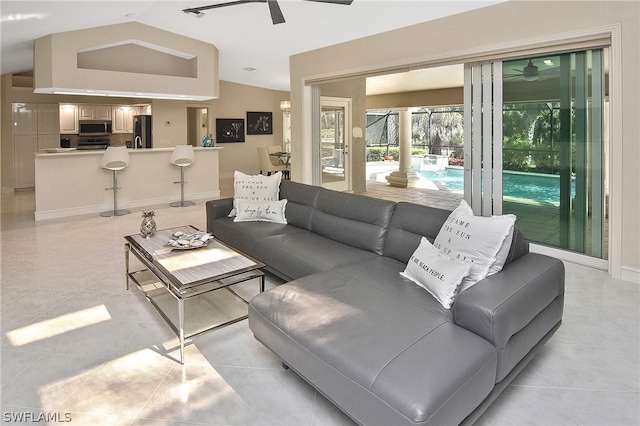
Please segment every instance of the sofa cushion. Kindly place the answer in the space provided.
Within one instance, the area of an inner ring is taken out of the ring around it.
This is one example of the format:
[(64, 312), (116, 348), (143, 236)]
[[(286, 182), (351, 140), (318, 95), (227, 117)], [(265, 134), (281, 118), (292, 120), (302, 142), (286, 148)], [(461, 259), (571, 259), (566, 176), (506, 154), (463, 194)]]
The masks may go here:
[[(388, 274), (372, 280), (368, 273), (361, 275), (364, 265), (374, 265), (373, 260), (318, 273), (284, 284), (257, 296), (251, 301), (249, 324), (258, 339), (277, 352), (282, 333), (299, 350), (301, 357), (285, 356), (292, 361), (291, 367), (315, 384), (321, 383), (313, 377), (317, 363), (328, 366), (348, 385), (352, 383), (381, 402), (375, 409), (395, 411), (398, 418), (394, 424), (407, 423), (422, 424), (439, 417), (461, 421), (488, 395), (495, 383), (496, 349), (482, 338), (453, 324), (433, 297), (398, 274), (399, 262), (386, 258), (386, 264), (396, 264), (395, 275), (387, 280)], [(419, 292), (415, 301), (397, 296), (394, 290), (401, 287)], [(326, 394), (337, 395), (342, 382), (319, 389)]]
[(311, 231), (328, 238), (358, 248), (371, 251), (377, 254), (382, 254), (384, 242), (395, 205), (395, 202), (358, 195), (322, 189), (318, 195), (314, 212), (312, 216)]
[(313, 186), (294, 182), (289, 180), (283, 180), (280, 185), (280, 199), (288, 199), (286, 215), (288, 223), (310, 231), (312, 214), (318, 195), (322, 188), (317, 186)]
[(326, 238), (315, 233), (297, 228), (300, 232), (273, 235), (260, 240), (255, 247), (253, 253), (256, 257), (283, 276), (290, 279), (294, 279), (320, 271), (329, 270), (345, 264), (352, 263), (377, 256), (374, 253), (354, 247)]
[(275, 235), (289, 234), (307, 231), (294, 226), (283, 224), (264, 222), (234, 222), (234, 218), (229, 217), (214, 219), (210, 230), (215, 238), (253, 257), (256, 255), (255, 248), (264, 238)]
[(471, 265), (467, 263), (453, 260), (439, 252), (427, 239), (423, 237), (420, 244), (410, 259), (401, 275), (411, 280), (426, 290), (436, 298), (446, 309), (450, 309), (459, 291), (460, 285), (471, 269)]
[(397, 204), (393, 214), (384, 246), (383, 255), (393, 258), (405, 264), (409, 261), (409, 259), (420, 243), (422, 236), (426, 237), (429, 241), (433, 242), (443, 224), (452, 211), (404, 202), (401, 202)]
[(414, 304), (425, 310), (433, 313), (449, 321), (453, 321), (453, 316), (451, 310), (446, 309), (430, 294), (420, 287), (415, 285), (412, 281), (401, 276), (399, 273), (405, 269), (406, 265), (394, 259), (383, 256), (375, 256), (356, 263), (347, 264), (334, 269), (343, 275), (361, 281), (366, 282), (372, 287), (391, 295), (396, 299), (405, 301), (407, 303)]

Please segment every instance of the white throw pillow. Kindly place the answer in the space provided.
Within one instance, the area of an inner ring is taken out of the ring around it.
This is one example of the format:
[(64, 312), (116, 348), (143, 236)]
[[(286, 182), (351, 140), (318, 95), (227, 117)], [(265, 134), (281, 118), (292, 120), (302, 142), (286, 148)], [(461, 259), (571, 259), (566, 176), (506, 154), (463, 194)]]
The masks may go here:
[(279, 191), (282, 173), (278, 172), (269, 176), (263, 175), (248, 175), (235, 170), (234, 177), (234, 189), (233, 208), (228, 217), (235, 217), (237, 209), (237, 200), (262, 201), (277, 201), (279, 198)]
[[(474, 216), (473, 211), (467, 203), (463, 200), (458, 208), (453, 211), (443, 225), (434, 242), (434, 246), (441, 252), (453, 259), (471, 263), (473, 266), (469, 274), (463, 281), (461, 291), (465, 290), (490, 274), (490, 269), (494, 266), (494, 273), (501, 270), (511, 245), (511, 239), (506, 238), (513, 233), (516, 216), (512, 215), (494, 216), (490, 217)], [(499, 252), (502, 259), (497, 261)], [(503, 248), (506, 243), (507, 247)]]
[(445, 309), (450, 309), (458, 293), (462, 281), (468, 274), (471, 268), (471, 264), (452, 260), (438, 251), (426, 238), (422, 237), (421, 242), (417, 249), (413, 253), (406, 267), (405, 271), (399, 274), (411, 280), (428, 291), (442, 304)]
[(285, 215), (286, 199), (275, 201), (251, 201), (240, 199), (237, 202), (237, 213), (234, 222), (257, 221), (274, 222), (276, 223), (287, 224)]
[(496, 256), (496, 260), (490, 267), (488, 275), (492, 275), (502, 270), (508, 256), (512, 243), (515, 225), (511, 227), (509, 232)]

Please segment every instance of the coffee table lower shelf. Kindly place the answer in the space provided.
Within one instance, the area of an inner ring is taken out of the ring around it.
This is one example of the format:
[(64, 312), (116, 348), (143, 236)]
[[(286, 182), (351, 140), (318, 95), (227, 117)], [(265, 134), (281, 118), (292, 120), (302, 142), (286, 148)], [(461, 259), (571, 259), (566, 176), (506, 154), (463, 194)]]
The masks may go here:
[[(170, 285), (163, 283), (161, 279), (148, 269), (143, 269), (127, 273), (128, 277), (135, 285), (163, 318), (180, 340), (180, 361), (184, 364), (184, 348), (185, 340), (209, 331), (241, 321), (247, 318), (247, 307), (250, 299), (256, 292), (249, 289), (253, 286), (249, 281), (259, 279), (259, 292), (264, 291), (264, 273), (260, 270), (254, 270), (178, 292)], [(181, 315), (183, 319), (182, 332), (181, 331)]]

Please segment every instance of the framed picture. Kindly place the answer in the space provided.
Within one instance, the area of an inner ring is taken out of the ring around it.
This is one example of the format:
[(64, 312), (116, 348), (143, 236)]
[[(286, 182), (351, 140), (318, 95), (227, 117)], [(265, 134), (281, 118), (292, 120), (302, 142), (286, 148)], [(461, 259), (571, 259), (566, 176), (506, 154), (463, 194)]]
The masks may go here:
[(216, 119), (216, 143), (244, 142), (245, 138), (244, 119)]
[(269, 135), (273, 134), (273, 121), (272, 112), (247, 112), (247, 135), (259, 135), (263, 134), (265, 135)]

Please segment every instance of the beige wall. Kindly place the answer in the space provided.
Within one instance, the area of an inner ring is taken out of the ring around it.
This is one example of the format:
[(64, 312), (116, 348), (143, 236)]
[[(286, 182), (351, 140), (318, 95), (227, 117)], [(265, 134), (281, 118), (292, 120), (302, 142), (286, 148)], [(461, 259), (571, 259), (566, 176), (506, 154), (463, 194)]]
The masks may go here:
[[(153, 133), (154, 147), (164, 148), (186, 143), (187, 129), (187, 107), (209, 108), (209, 132), (215, 136), (215, 118), (245, 118), (248, 111), (260, 111), (273, 112), (273, 135), (256, 135), (246, 136), (244, 143), (220, 144), (224, 149), (220, 151), (220, 179), (232, 177), (234, 169), (249, 173), (257, 173), (259, 169), (256, 146), (282, 145), (282, 113), (280, 109), (280, 101), (289, 99), (289, 93), (220, 81), (220, 98), (203, 102), (160, 100), (147, 101), (152, 104), (153, 120)], [(11, 108), (12, 102), (59, 103), (86, 103), (105, 104), (105, 97), (98, 97), (63, 95), (34, 94), (31, 88), (12, 88), (12, 75), (2, 75), (2, 120), (0, 153), (2, 178), (1, 185), (3, 191), (13, 190), (13, 146)], [(141, 103), (142, 99), (110, 98), (108, 104), (126, 104)]]
[[(434, 66), (490, 58), (497, 55), (517, 51), (519, 46), (541, 46), (545, 49), (558, 41), (604, 31), (604, 27), (620, 38), (613, 40), (612, 53), (620, 58), (620, 71), (611, 75), (621, 90), (612, 94), (613, 111), (619, 112), (619, 116), (614, 116), (612, 146), (613, 173), (625, 177), (613, 182), (610, 219), (613, 233), (610, 270), (613, 276), (637, 280), (640, 275), (640, 172), (640, 121), (639, 52), (640, 2), (592, 1), (510, 1), (493, 6), (293, 56), (290, 61), (291, 82), (293, 158), (309, 159), (310, 131), (308, 108), (309, 91), (305, 87), (305, 83), (373, 74), (382, 71), (398, 71), (410, 66)], [(291, 177), (295, 180), (305, 180), (303, 170), (308, 164), (293, 164)]]
[(396, 108), (405, 107), (441, 106), (458, 105), (463, 105), (463, 87), (459, 88), (452, 88), (423, 91), (418, 91), (378, 95), (368, 96), (366, 100), (366, 106), (367, 110), (374, 109)]
[(215, 139), (215, 118), (245, 118), (245, 133), (246, 131), (246, 112), (273, 112), (273, 135), (245, 135), (245, 143), (225, 143), (217, 145), (224, 148), (220, 153), (220, 179), (227, 179), (233, 176), (233, 172), (237, 170), (247, 173), (258, 173), (259, 165), (256, 147), (265, 147), (271, 145), (283, 145), (283, 117), (280, 108), (280, 101), (289, 99), (289, 92), (277, 91), (239, 84), (220, 81), (220, 98), (211, 102), (210, 121), (214, 125), (210, 127)]

